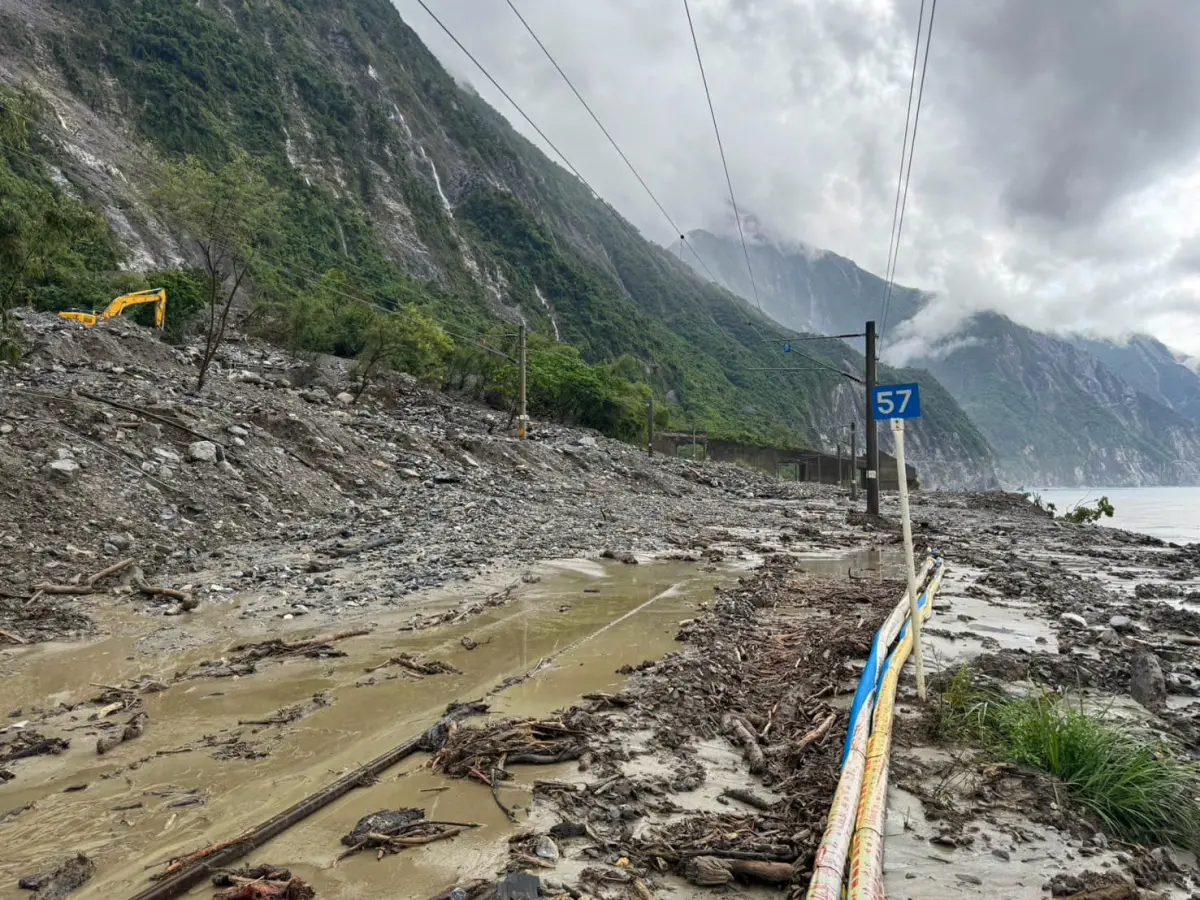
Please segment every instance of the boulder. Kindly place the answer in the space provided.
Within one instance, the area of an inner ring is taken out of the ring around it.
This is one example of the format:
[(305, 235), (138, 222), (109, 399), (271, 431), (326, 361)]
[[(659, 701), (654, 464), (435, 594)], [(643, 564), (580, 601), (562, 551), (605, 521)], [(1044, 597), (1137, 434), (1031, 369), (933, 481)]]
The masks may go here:
[(218, 447), (213, 441), (195, 441), (188, 446), (187, 456), (190, 461), (214, 464), (218, 462), (219, 456), (219, 451)]
[(47, 468), (51, 476), (58, 480), (68, 482), (73, 481), (79, 474), (81, 470), (79, 464), (72, 459), (56, 459), (48, 464)]
[(1159, 660), (1154, 654), (1147, 651), (1141, 651), (1134, 656), (1131, 662), (1130, 695), (1141, 705), (1153, 711), (1164, 708), (1167, 695), (1165, 679)]

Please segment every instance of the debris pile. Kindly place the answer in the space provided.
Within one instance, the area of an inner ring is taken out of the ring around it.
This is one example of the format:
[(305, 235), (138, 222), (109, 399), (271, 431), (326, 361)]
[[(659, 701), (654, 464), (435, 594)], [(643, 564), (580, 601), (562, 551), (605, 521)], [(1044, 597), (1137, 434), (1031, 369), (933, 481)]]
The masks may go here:
[(260, 865), (220, 872), (213, 876), (212, 882), (215, 887), (226, 889), (213, 895), (215, 900), (310, 900), (316, 896), (315, 890), (300, 878), (294, 877), (288, 869), (269, 865)]
[(81, 852), (59, 863), (52, 870), (21, 878), (17, 886), (23, 889), (37, 892), (38, 900), (61, 900), (88, 882), (95, 875), (96, 863)]
[(382, 663), (368, 667), (363, 671), (370, 673), (393, 666), (399, 666), (407, 673), (417, 678), (429, 675), (450, 674), (461, 674), (460, 670), (449, 664), (439, 660), (423, 661), (419, 656), (405, 652)]
[[(597, 696), (593, 708), (613, 708), (610, 738), (593, 741), (595, 755), (607, 764), (622, 758), (623, 748), (644, 740), (660, 764), (673, 760), (674, 770), (661, 774), (618, 774), (587, 785), (538, 781), (535, 786), (563, 817), (557, 838), (587, 837), (592, 843), (584, 855), (615, 868), (591, 867), (596, 884), (633, 884), (670, 870), (700, 885), (722, 885), (738, 880), (770, 884), (805, 885), (839, 773), (847, 713), (832, 700), (856, 687), (856, 662), (866, 657), (877, 626), (904, 593), (897, 581), (831, 581), (802, 573), (794, 559), (773, 555), (759, 571), (720, 591), (709, 613), (683, 624), (677, 638), (689, 646), (657, 663), (635, 666), (629, 688), (615, 705)], [(720, 801), (730, 804), (731, 812), (683, 811), (671, 796), (696, 789), (706, 781), (703, 758), (696, 755), (696, 741), (723, 741), (742, 754), (749, 772), (745, 787), (727, 787)], [(496, 753), (469, 758), (471, 768), (482, 774)], [(755, 778), (782, 797), (768, 799), (752, 789)]]
[(588, 749), (588, 735), (602, 730), (601, 718), (580, 707), (572, 707), (558, 720), (505, 720), (478, 727), (459, 727), (452, 730), (442, 748), (432, 760), (432, 768), (454, 777), (472, 777), (491, 785), (493, 772), (501, 771), (506, 764), (550, 764), (579, 759)]
[(451, 822), (427, 820), (423, 809), (403, 808), (396, 810), (381, 810), (361, 818), (350, 832), (341, 838), (341, 843), (349, 848), (338, 859), (343, 859), (363, 850), (376, 850), (378, 860), (386, 855), (398, 853), (408, 848), (453, 838), (466, 829), (478, 827), (476, 823)]

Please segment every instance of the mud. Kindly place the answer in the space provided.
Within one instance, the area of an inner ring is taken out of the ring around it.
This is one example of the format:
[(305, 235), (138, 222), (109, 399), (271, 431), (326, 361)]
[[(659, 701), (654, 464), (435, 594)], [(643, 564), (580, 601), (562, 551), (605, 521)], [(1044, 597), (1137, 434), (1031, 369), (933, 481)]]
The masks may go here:
[[(925, 496), (920, 511), (926, 533), (951, 561), (929, 628), (926, 660), (935, 690), (964, 664), (1008, 693), (1049, 690), (1149, 737), (1167, 740), (1181, 757), (1200, 758), (1194, 701), (1200, 657), (1194, 638), (1200, 617), (1188, 598), (1196, 588), (1195, 550), (1105, 528), (1070, 526), (1056, 522), (1016, 499)], [(941, 746), (924, 730), (930, 710), (916, 703), (910, 682), (903, 683), (889, 806), (887, 881), (889, 896), (1087, 896), (1190, 897), (1200, 884), (1193, 860), (1185, 852), (1172, 870), (1147, 865), (1148, 858), (1177, 860), (1171, 851), (1121, 847), (1086, 810), (1073, 806), (1066, 790), (1048, 777), (1002, 765), (975, 748)], [(1131, 660), (1145, 651), (1154, 654), (1164, 670), (1169, 702), (1162, 709), (1145, 709), (1131, 698)], [(957, 512), (958, 504), (987, 511), (984, 522)]]

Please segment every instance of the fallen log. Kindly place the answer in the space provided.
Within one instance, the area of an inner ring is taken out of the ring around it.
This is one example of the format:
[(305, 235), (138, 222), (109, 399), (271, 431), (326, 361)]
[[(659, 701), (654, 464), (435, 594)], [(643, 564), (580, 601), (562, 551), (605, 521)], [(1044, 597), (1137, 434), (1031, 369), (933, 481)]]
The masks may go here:
[(40, 583), (33, 586), (34, 591), (40, 591), (48, 594), (65, 595), (76, 595), (92, 593), (96, 584), (100, 581), (118, 573), (135, 564), (134, 558), (127, 558), (111, 565), (90, 576), (76, 585), (66, 584)]
[(704, 886), (718, 886), (732, 883), (735, 875), (772, 884), (784, 884), (791, 881), (793, 874), (793, 868), (791, 864), (784, 863), (729, 859), (722, 859), (712, 856), (697, 856), (687, 860), (683, 868), (684, 877), (693, 884)]
[(767, 770), (767, 763), (761, 748), (745, 721), (731, 714), (727, 714), (724, 718), (723, 723), (726, 731), (732, 732), (743, 749), (744, 756), (748, 763), (752, 774), (760, 774)]
[(739, 789), (727, 789), (722, 792), (722, 796), (737, 800), (761, 811), (769, 811), (774, 805), (774, 803), (758, 796), (747, 790)]

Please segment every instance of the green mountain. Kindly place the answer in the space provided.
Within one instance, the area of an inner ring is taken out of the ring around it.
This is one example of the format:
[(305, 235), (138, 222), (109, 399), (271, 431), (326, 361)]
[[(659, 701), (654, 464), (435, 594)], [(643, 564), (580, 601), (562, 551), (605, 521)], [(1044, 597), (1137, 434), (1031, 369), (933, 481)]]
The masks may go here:
[[(102, 302), (122, 277), (196, 261), (195, 246), (168, 228), (149, 188), (162, 162), (190, 155), (216, 170), (244, 149), (282, 193), (284, 214), (250, 270), (247, 293), (260, 310), (297, 310), (316, 295), (415, 309), (439, 321), (462, 348), (499, 323), (527, 322), (544, 354), (557, 340), (576, 348), (585, 363), (608, 364), (602, 376), (649, 384), (673, 425), (775, 443), (833, 446), (845, 422), (862, 415), (861, 391), (837, 374), (822, 370), (784, 374), (760, 371), (782, 363), (778, 345), (764, 340), (791, 334), (732, 293), (707, 281), (652, 243), (571, 173), (547, 158), (480, 98), (449, 75), (386, 0), (193, 0), (27, 0), (0, 6), (0, 81), (23, 92), (28, 127), (24, 147), (0, 128), (0, 157), (9, 175), (37, 188), (45, 209), (97, 207), (109, 232), (92, 260), (65, 260), (29, 282), (18, 300), (56, 308)], [(925, 419), (912, 437), (912, 455), (928, 485), (978, 484), (992, 478), (991, 448), (948, 393), (931, 384)], [(817, 343), (808, 348), (826, 366), (862, 371), (862, 356), (844, 345)], [(555, 377), (549, 366), (534, 367), (533, 379)], [(356, 339), (345, 338), (334, 349), (357, 352)], [(561, 415), (588, 423), (589, 408)], [(106, 267), (126, 276), (85, 277)]]

